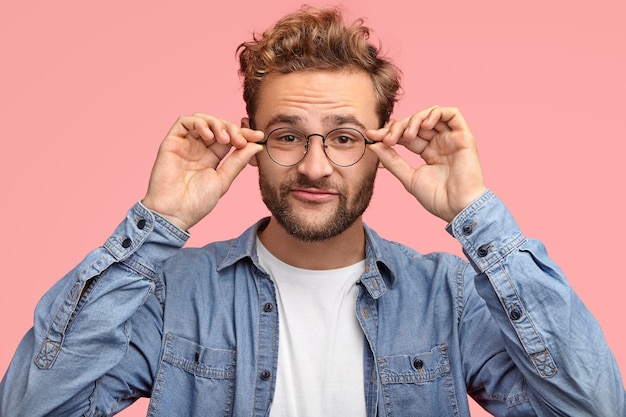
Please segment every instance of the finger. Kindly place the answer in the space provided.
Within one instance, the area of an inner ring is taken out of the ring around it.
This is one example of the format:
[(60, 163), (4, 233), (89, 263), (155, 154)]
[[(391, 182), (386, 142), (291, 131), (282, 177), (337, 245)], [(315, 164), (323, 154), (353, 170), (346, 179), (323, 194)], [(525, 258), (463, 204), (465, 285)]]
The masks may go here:
[(392, 124), (389, 127), (389, 131), (387, 135), (384, 139), (384, 143), (390, 146), (401, 141), (411, 140), (419, 135), (418, 133), (423, 123), (438, 106), (432, 106), (428, 108), (417, 112), (411, 116), (400, 121)]
[(428, 117), (433, 108), (434, 107), (432, 107), (425, 109), (414, 114), (408, 119), (407, 125), (404, 132), (403, 131), (403, 136), (406, 138), (416, 137), (423, 123)]
[(248, 142), (257, 142), (264, 139), (265, 134), (261, 131), (260, 131), (240, 126), (231, 122), (225, 120), (209, 117), (211, 118), (203, 118), (207, 121), (206, 130), (206, 135), (203, 135), (211, 144), (213, 139), (214, 140), (221, 144), (229, 144), (238, 149), (243, 148)]
[(197, 125), (202, 128), (201, 129), (202, 136), (207, 146), (215, 142), (222, 144), (226, 144), (231, 143), (229, 134), (227, 130), (227, 126), (229, 122), (217, 118), (199, 113), (195, 113)]
[(464, 118), (460, 112), (458, 108), (450, 107), (439, 107), (434, 109), (429, 117), (427, 124), (433, 127), (441, 122), (445, 123), (447, 127), (451, 130), (460, 130), (468, 128)]
[(251, 134), (255, 142), (262, 139), (262, 133), (256, 133), (252, 134), (253, 130), (249, 129), (244, 130), (234, 123), (201, 113), (196, 113), (190, 118), (183, 118), (182, 123), (183, 127), (188, 130), (187, 136), (202, 140), (207, 147), (210, 146), (216, 142), (222, 145), (231, 145), (241, 149), (248, 141), (246, 136)]
[(391, 124), (396, 123), (397, 120), (393, 118), (390, 118), (383, 126), (383, 128), (389, 127)]
[(248, 142), (245, 146), (234, 151), (224, 159), (222, 165), (218, 168), (217, 172), (222, 180), (223, 188), (222, 193), (226, 192), (234, 180), (245, 167), (253, 156), (264, 149), (263, 146), (255, 143)]
[(432, 129), (427, 129), (422, 126), (417, 133), (417, 137), (424, 140), (429, 141), (433, 140), (437, 136), (451, 131), (450, 127), (444, 122), (438, 122)]
[(436, 106), (432, 108), (426, 117), (421, 123), (417, 132), (417, 136), (425, 140), (429, 141), (436, 137), (439, 134), (445, 134), (457, 129), (465, 129), (466, 127), (465, 123), (457, 109), (453, 108), (444, 108)]
[(389, 131), (388, 125), (384, 125), (386, 126), (378, 129), (370, 129), (365, 132), (365, 135), (368, 139), (376, 141), (382, 141), (385, 137)]
[(185, 137), (191, 134), (189, 133), (194, 130), (194, 121), (192, 116), (180, 116), (173, 125), (168, 133), (168, 135), (176, 136), (181, 138)]
[(431, 108), (418, 112), (409, 118), (407, 125), (401, 136), (396, 143), (403, 145), (408, 149), (415, 153), (420, 154), (428, 144), (428, 142), (434, 138), (438, 132), (433, 130), (428, 130), (424, 129), (424, 122), (429, 116), (433, 108)]
[(381, 127), (376, 129), (372, 129), (366, 130), (365, 134), (366, 138), (373, 140), (378, 141), (382, 140), (387, 133), (389, 132), (389, 128), (392, 124), (396, 123), (396, 119), (391, 118)]
[(222, 144), (230, 144), (239, 146), (243, 146), (239, 133), (239, 127), (234, 123), (201, 113), (195, 113), (192, 117), (193, 126), (185, 125), (185, 127), (189, 129), (192, 137), (196, 137), (194, 132), (198, 132), (199, 138), (203, 140), (208, 147), (215, 142)]
[(230, 143), (238, 149), (245, 147), (248, 143), (252, 142), (256, 142), (260, 141), (264, 139), (265, 135), (262, 131), (254, 130), (249, 128), (241, 127), (230, 123), (226, 125), (227, 134), (228, 132), (230, 139)]
[(402, 120), (391, 123), (387, 126), (387, 133), (383, 139), (383, 141), (387, 146), (391, 146), (395, 145), (398, 141), (404, 134), (408, 126), (410, 119), (411, 118), (407, 118)]
[(254, 143), (261, 141), (266, 138), (265, 137), (265, 133), (263, 131), (247, 128), (243, 127), (245, 128), (241, 128), (241, 132), (245, 139), (249, 142), (256, 142)]
[(211, 160), (213, 168), (218, 166), (218, 165), (226, 156), (232, 149), (232, 145), (228, 144), (222, 144), (215, 142), (213, 144), (207, 147), (210, 158), (212, 154), (215, 159)]
[(183, 138), (200, 140), (207, 146), (215, 142), (215, 136), (211, 129), (208, 126), (209, 121), (216, 120), (215, 118), (197, 113), (192, 116), (181, 116), (169, 132), (172, 135)]
[(370, 145), (370, 149), (375, 153), (379, 160), (380, 164), (398, 178), (403, 185), (407, 190), (410, 189), (410, 183), (414, 169), (396, 150), (381, 143)]

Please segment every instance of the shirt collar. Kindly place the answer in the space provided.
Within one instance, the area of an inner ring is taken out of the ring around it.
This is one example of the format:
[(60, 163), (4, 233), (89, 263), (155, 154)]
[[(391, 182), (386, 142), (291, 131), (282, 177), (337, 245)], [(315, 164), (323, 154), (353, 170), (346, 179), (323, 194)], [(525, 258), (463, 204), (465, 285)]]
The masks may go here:
[[(393, 257), (389, 249), (389, 244), (384, 240), (372, 229), (364, 225), (366, 240), (366, 248), (365, 271), (361, 278), (361, 282), (372, 298), (376, 299), (382, 296), (387, 290), (388, 286), (393, 286), (395, 282), (395, 275)], [(258, 260), (256, 244), (256, 237), (259, 231), (266, 227), (269, 221), (269, 216), (260, 220), (250, 227), (237, 238), (231, 241), (228, 252), (217, 268), (218, 272), (223, 269), (229, 267), (246, 258), (250, 259), (258, 270), (262, 270)]]

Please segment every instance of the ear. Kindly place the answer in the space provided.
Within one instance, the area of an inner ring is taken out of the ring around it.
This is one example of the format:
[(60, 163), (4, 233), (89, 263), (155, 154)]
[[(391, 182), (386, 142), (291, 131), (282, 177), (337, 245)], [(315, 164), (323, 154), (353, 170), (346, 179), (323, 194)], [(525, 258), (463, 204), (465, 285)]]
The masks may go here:
[[(250, 129), (250, 119), (247, 117), (242, 117), (241, 122), (241, 127)], [(257, 155), (259, 154), (254, 154), (248, 163), (252, 166), (258, 167)]]

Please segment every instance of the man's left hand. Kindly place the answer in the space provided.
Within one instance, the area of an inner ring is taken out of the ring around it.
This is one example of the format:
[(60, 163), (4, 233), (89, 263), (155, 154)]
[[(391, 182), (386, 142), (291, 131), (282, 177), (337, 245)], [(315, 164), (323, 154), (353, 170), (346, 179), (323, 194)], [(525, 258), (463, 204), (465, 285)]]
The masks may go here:
[[(380, 163), (399, 179), (406, 189), (430, 212), (448, 222), (486, 190), (486, 187), (479, 161), (475, 140), (464, 119), (458, 109), (435, 106), (418, 112), (400, 121), (392, 120), (381, 129), (367, 131), (367, 137), (378, 142), (369, 147), (378, 156)], [(412, 166), (392, 147), (398, 144), (421, 156), (426, 163), (416, 168)]]

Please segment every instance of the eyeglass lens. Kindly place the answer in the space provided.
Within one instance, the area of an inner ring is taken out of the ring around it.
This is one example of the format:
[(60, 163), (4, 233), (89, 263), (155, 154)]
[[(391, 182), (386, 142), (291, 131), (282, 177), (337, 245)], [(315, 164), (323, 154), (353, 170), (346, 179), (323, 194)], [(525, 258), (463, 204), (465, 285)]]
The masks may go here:
[(366, 140), (359, 130), (351, 128), (341, 128), (332, 130), (324, 137), (319, 134), (312, 134), (308, 136), (303, 132), (294, 128), (279, 128), (272, 131), (268, 136), (266, 142), (267, 151), (272, 160), (281, 165), (288, 166), (295, 165), (303, 159), (308, 149), (310, 139), (315, 136), (323, 137), (324, 151), (330, 161), (339, 166), (350, 166), (356, 164), (362, 157), (365, 152), (366, 144)]

